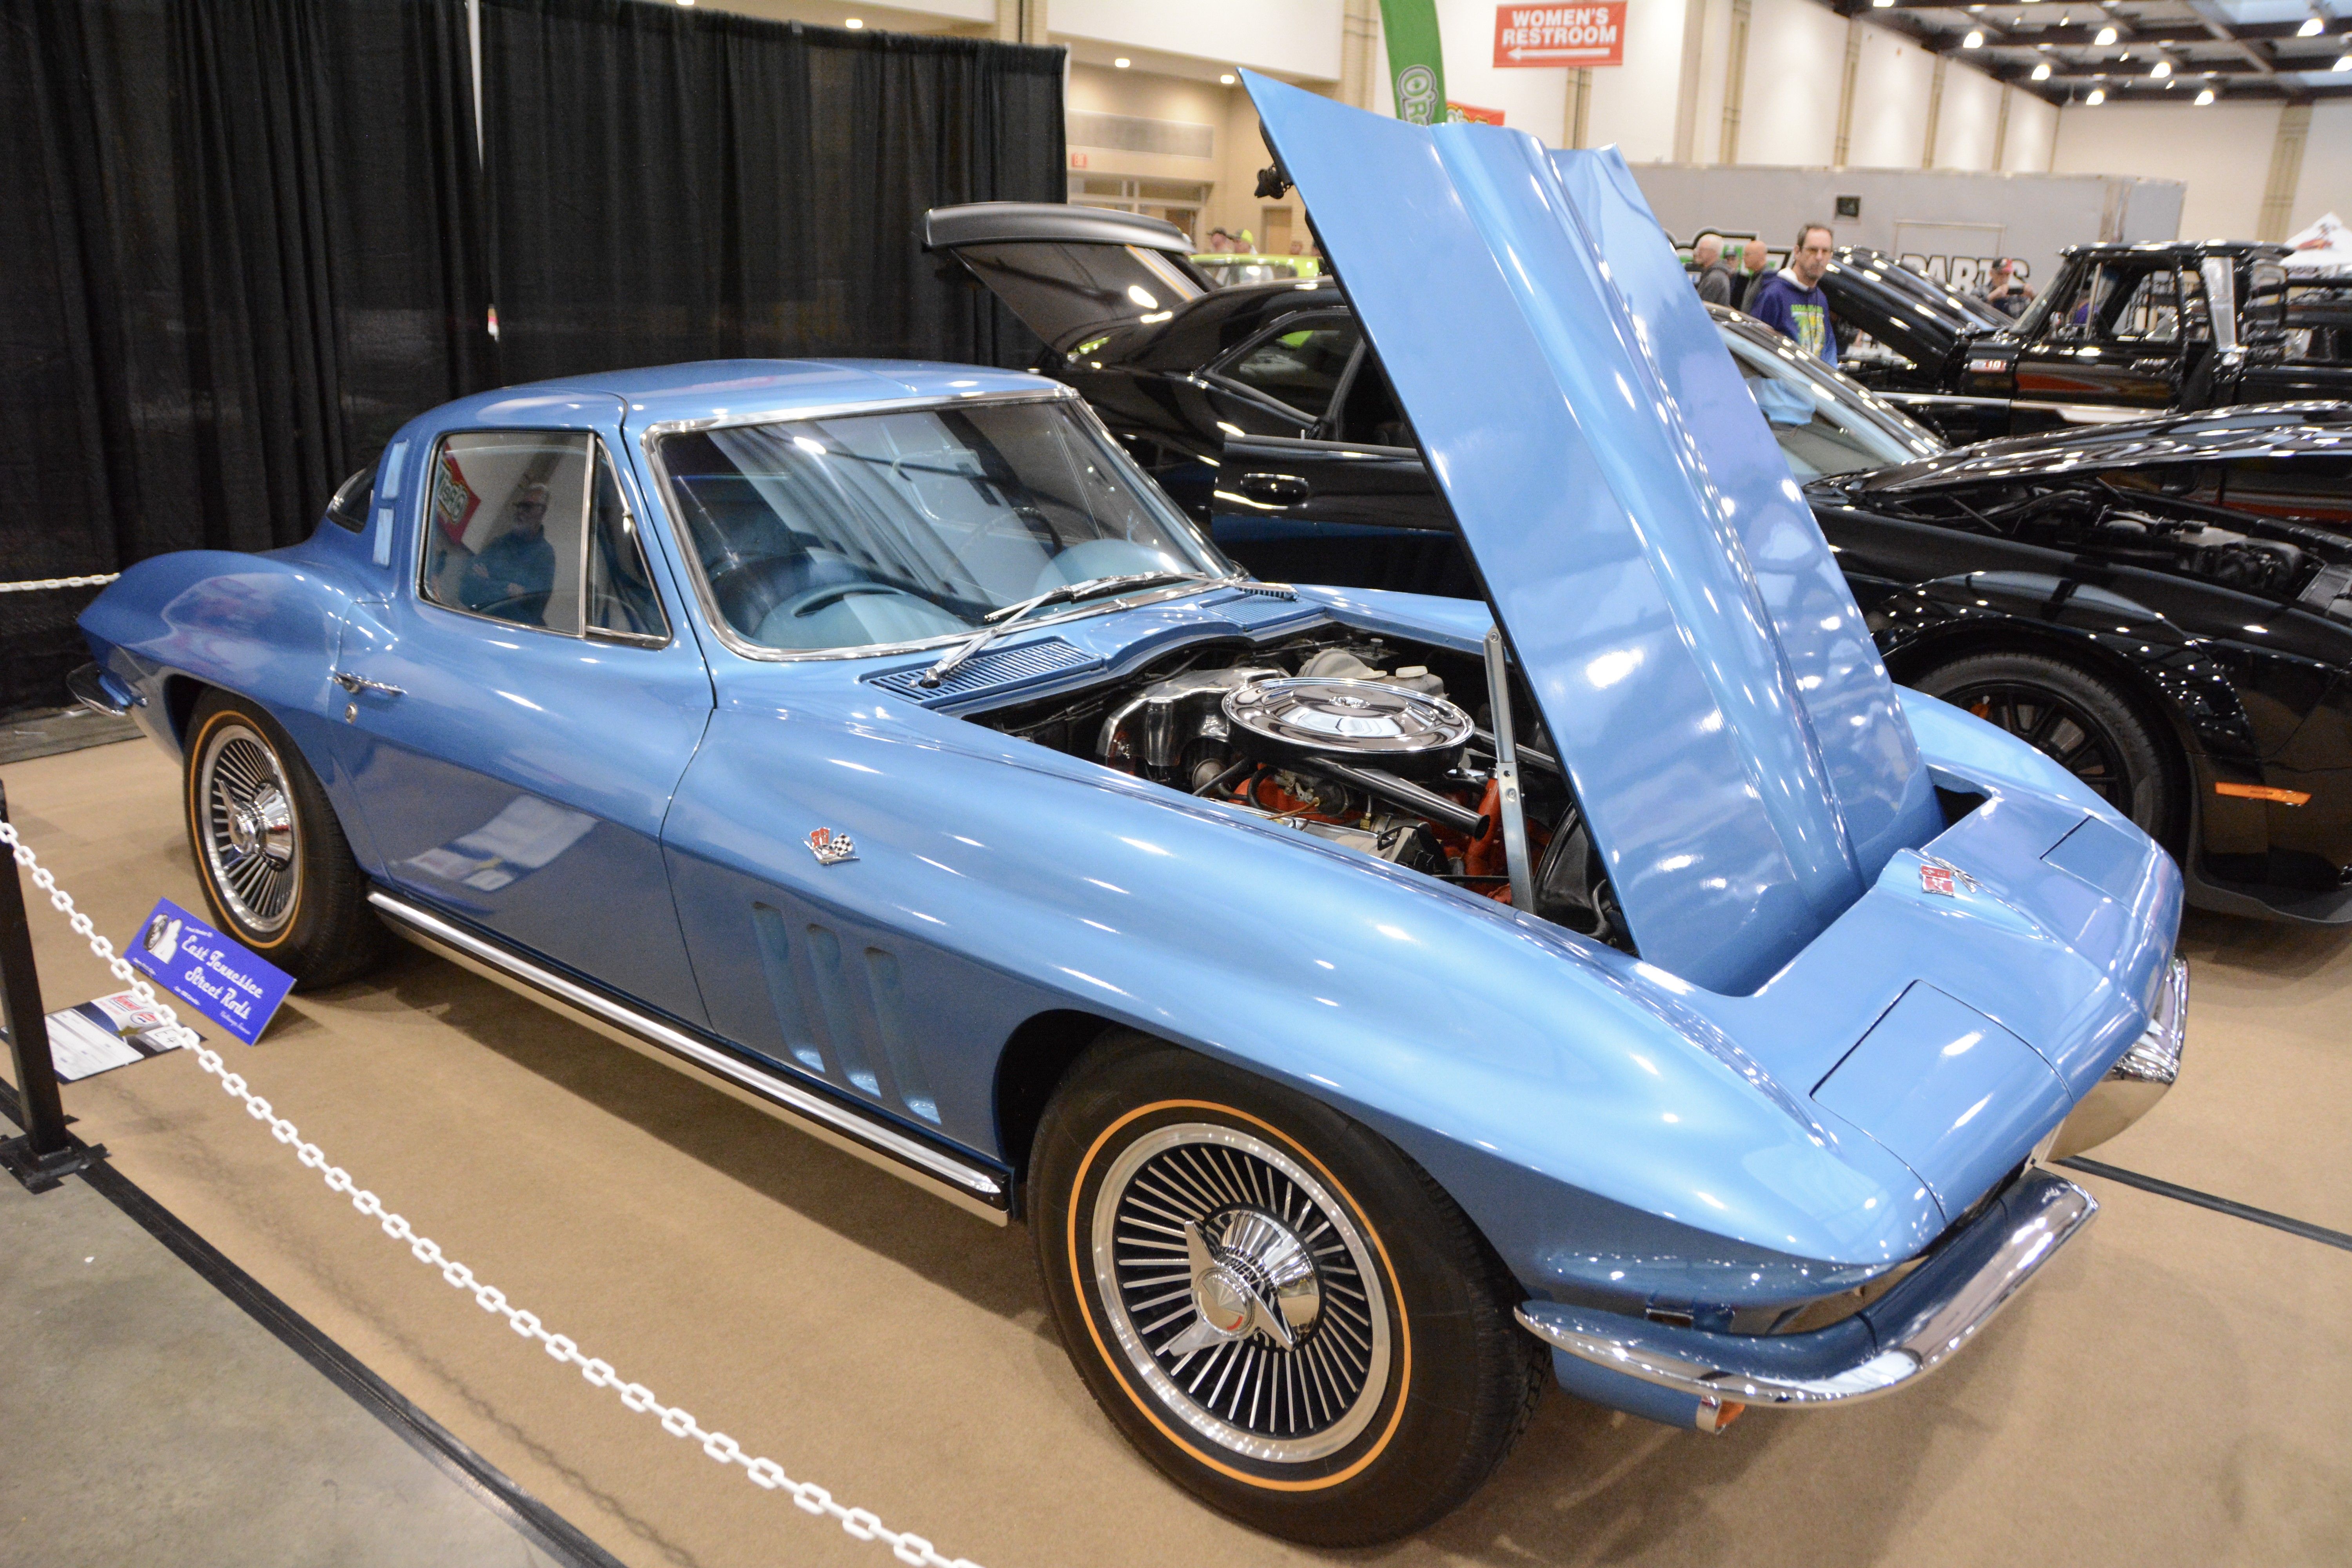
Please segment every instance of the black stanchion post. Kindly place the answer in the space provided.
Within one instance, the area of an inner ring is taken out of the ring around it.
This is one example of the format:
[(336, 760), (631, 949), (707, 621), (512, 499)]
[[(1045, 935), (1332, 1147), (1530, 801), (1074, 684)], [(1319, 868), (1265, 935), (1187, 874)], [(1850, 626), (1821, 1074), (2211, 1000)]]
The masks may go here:
[[(47, 1192), (104, 1152), (82, 1147), (68, 1131), (53, 1062), (18, 867), (10, 857), (0, 878), (0, 1003), (4, 1005), (25, 1136), (0, 1142), (0, 1164), (32, 1192)], [(7, 820), (5, 786), (0, 786), (0, 821)]]

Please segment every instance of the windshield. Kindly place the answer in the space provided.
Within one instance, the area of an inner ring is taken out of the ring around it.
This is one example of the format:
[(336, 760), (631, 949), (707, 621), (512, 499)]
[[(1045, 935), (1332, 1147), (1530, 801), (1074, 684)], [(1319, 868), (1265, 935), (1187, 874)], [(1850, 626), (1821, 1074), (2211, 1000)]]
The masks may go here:
[(1726, 331), (1723, 338), (1798, 480), (1910, 461), (1941, 449), (1941, 443), (1926, 430), (1830, 371), (1804, 363), (1810, 358), (1795, 348), (1759, 344), (1737, 332)]
[(709, 429), (661, 437), (656, 452), (713, 604), (727, 627), (749, 643), (780, 650), (817, 651), (919, 644), (969, 635), (988, 613), (1065, 584), (1124, 574), (1168, 572), (1222, 578), (1234, 570), (1097, 428), (1056, 400), (926, 408)]

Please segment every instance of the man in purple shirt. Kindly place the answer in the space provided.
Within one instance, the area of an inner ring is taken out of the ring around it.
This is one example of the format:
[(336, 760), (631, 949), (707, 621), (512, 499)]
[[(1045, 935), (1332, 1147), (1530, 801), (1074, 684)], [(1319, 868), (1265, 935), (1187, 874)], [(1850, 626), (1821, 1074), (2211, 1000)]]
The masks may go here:
[(1830, 260), (1834, 241), (1832, 232), (1826, 225), (1808, 224), (1802, 227), (1785, 268), (1765, 279), (1747, 306), (1748, 313), (1776, 328), (1827, 363), (1835, 364), (1837, 352), (1825, 296), (1819, 284)]

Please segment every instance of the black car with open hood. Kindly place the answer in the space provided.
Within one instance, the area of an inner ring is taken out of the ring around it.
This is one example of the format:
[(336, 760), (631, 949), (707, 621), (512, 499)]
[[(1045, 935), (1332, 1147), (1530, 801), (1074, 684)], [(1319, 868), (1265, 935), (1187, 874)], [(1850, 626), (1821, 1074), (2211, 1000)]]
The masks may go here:
[(2058, 276), (2017, 321), (1873, 250), (1842, 250), (1822, 280), (1850, 373), (1952, 440), (1963, 442), (2140, 419), (2165, 412), (2352, 395), (2352, 289), (2292, 280), (2278, 264), (2285, 247), (2242, 241), (2084, 246), (2069, 249)]

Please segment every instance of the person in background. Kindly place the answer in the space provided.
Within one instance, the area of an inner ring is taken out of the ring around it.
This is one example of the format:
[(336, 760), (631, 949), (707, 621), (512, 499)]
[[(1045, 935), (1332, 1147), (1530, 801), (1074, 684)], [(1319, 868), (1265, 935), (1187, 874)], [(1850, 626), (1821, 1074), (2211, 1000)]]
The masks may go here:
[(1973, 292), (1979, 297), (2013, 320), (2021, 316), (2035, 296), (2030, 286), (2015, 276), (2014, 258), (2002, 257), (1995, 259), (1990, 268)]
[(525, 625), (543, 625), (543, 616), (551, 596), (556, 563), (554, 550), (543, 532), (550, 489), (543, 482), (526, 485), (510, 505), (509, 528), (487, 544), (466, 567), (459, 584), (459, 599), (467, 609)]
[(1801, 226), (1787, 267), (1767, 279), (1749, 302), (1748, 313), (1784, 333), (1824, 363), (1834, 365), (1837, 353), (1826, 298), (1819, 285), (1830, 261), (1834, 243), (1832, 231), (1825, 225), (1809, 224)]
[(1723, 257), (1724, 243), (1720, 237), (1709, 233), (1701, 236), (1693, 247), (1693, 259), (1697, 270), (1696, 285), (1701, 298), (1705, 302), (1729, 307), (1737, 297), (1737, 275)]
[(1234, 248), (1231, 235), (1222, 227), (1215, 227), (1209, 232), (1207, 249), (1213, 253), (1229, 253)]
[(1745, 245), (1742, 255), (1741, 291), (1738, 302), (1740, 310), (1747, 310), (1769, 273), (1768, 247), (1759, 239), (1751, 238)]

